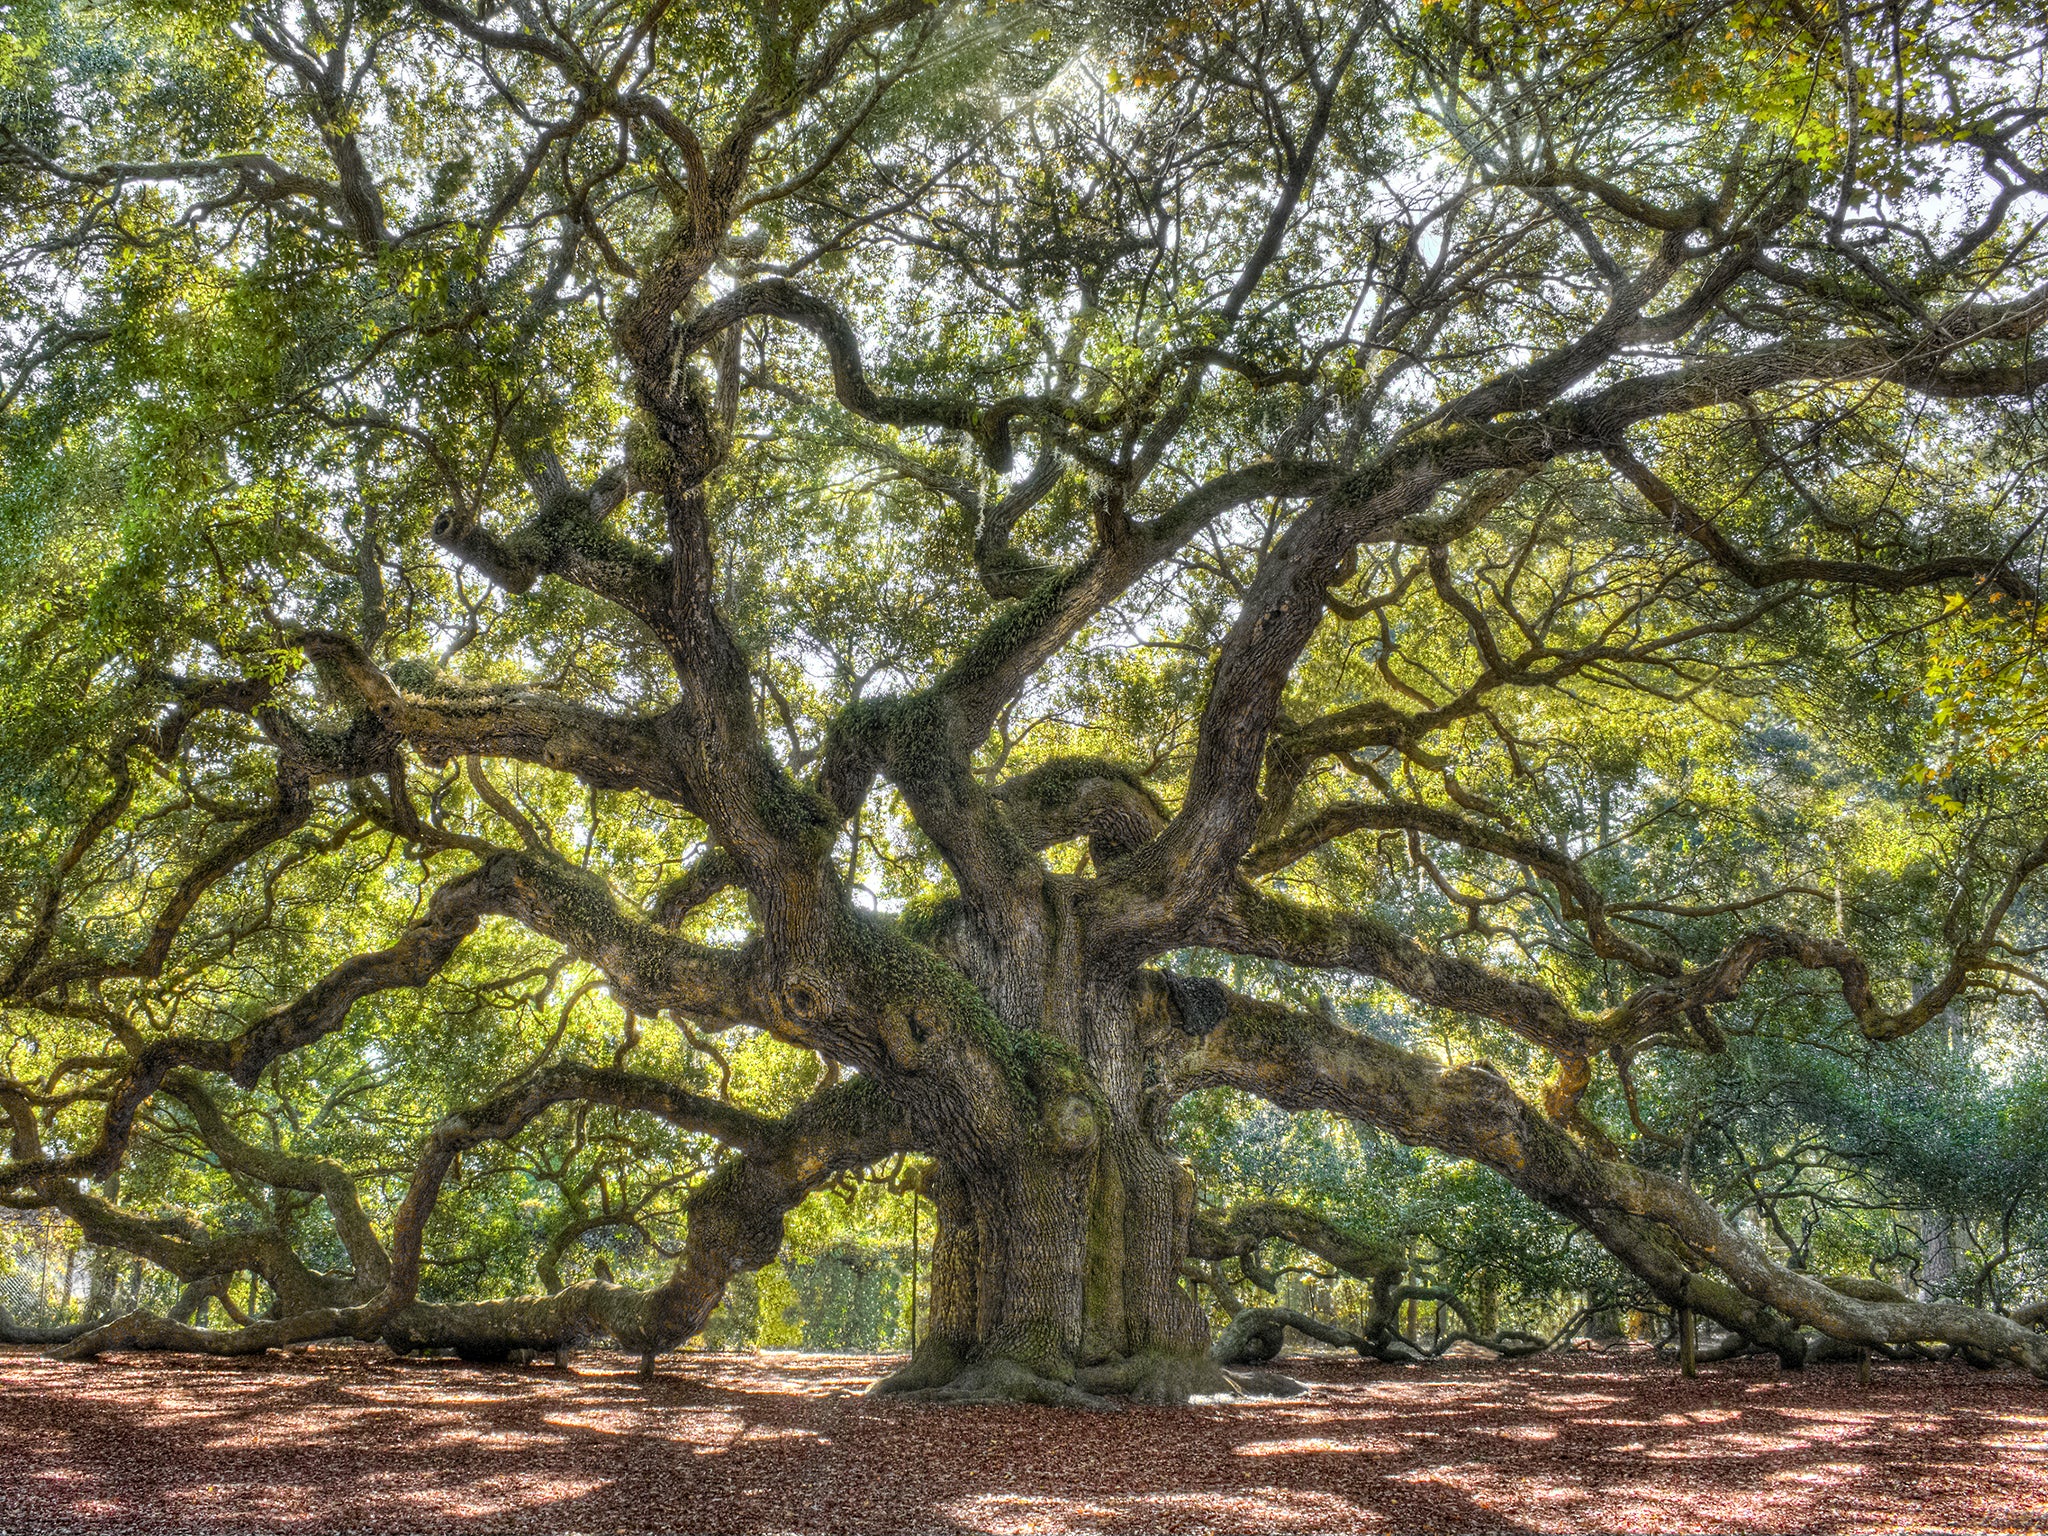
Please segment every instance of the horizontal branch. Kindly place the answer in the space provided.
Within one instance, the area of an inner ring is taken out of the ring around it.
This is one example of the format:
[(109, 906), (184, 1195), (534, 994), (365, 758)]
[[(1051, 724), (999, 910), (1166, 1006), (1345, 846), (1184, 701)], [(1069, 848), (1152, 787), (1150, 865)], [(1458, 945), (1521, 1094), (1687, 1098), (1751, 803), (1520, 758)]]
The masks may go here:
[[(331, 1158), (295, 1154), (253, 1143), (236, 1134), (197, 1074), (183, 1070), (168, 1075), (161, 1090), (186, 1108), (202, 1141), (224, 1169), (276, 1189), (289, 1189), (321, 1195), (353, 1267), (355, 1288), (368, 1295), (383, 1287), (389, 1276), (389, 1258), (362, 1204), (355, 1178)], [(273, 1288), (283, 1294), (284, 1288), (273, 1281)]]
[(469, 755), (514, 759), (569, 773), (600, 789), (639, 790), (687, 807), (689, 794), (670, 764), (660, 717), (611, 713), (563, 699), (544, 690), (515, 684), (474, 686), (423, 678), (404, 690), (368, 658), (349, 636), (315, 629), (297, 635), (297, 643), (308, 658), (333, 671), (383, 729), (407, 743), (435, 767)]
[[(839, 1176), (911, 1147), (902, 1113), (871, 1081), (860, 1077), (826, 1088), (783, 1120), (770, 1120), (646, 1075), (561, 1062), (438, 1124), (428, 1136), (393, 1224), (390, 1277), (381, 1292), (352, 1306), (314, 1306), (238, 1329), (212, 1331), (139, 1311), (83, 1333), (54, 1351), (59, 1358), (86, 1359), (115, 1350), (169, 1350), (233, 1356), (327, 1336), (380, 1338), (398, 1350), (451, 1347), (470, 1358), (503, 1360), (513, 1349), (560, 1349), (606, 1335), (650, 1358), (698, 1333), (735, 1275), (772, 1261), (781, 1248), (785, 1214), (811, 1193)], [(416, 1301), (425, 1230), (448, 1172), (460, 1154), (481, 1142), (515, 1137), (549, 1108), (565, 1102), (597, 1103), (656, 1115), (672, 1124), (717, 1138), (738, 1150), (690, 1195), (685, 1255), (667, 1281), (646, 1291), (594, 1279), (541, 1296), (449, 1304)]]
[(828, 301), (778, 277), (745, 285), (705, 306), (675, 329), (671, 355), (685, 359), (725, 330), (753, 316), (767, 316), (796, 324), (816, 336), (826, 351), (838, 403), (855, 414), (878, 425), (931, 427), (957, 431), (970, 437), (990, 466), (1000, 472), (1008, 471), (1014, 459), (1013, 426), (1021, 417), (1100, 433), (1117, 425), (1114, 418), (1083, 409), (1055, 395), (1014, 395), (987, 402), (937, 395), (883, 395), (871, 386), (861, 356), (858, 336), (846, 315)]
[(1309, 907), (1241, 883), (1227, 900), (1187, 931), (1184, 941), (1308, 968), (1341, 970), (1378, 980), (1417, 1002), (1499, 1022), (1525, 1038), (1567, 1056), (1582, 1056), (1600, 1047), (1597, 1021), (1579, 1015), (1547, 988), (1458, 956), (1431, 950), (1374, 915)]
[(1676, 956), (1656, 951), (1615, 932), (1607, 919), (1606, 900), (1571, 857), (1551, 845), (1435, 807), (1405, 802), (1342, 804), (1326, 807), (1268, 842), (1254, 847), (1245, 860), (1246, 873), (1256, 875), (1287, 866), (1307, 850), (1360, 830), (1411, 831), (1516, 863), (1553, 884), (1565, 899), (1567, 917), (1582, 920), (1595, 953), (1653, 975), (1672, 977), (1684, 973), (1684, 963)]
[(698, 1095), (652, 1076), (571, 1062), (553, 1064), (508, 1087), (486, 1101), (443, 1119), (425, 1138), (404, 1198), (393, 1218), (389, 1280), (379, 1308), (383, 1316), (412, 1303), (417, 1293), (426, 1225), (438, 1203), (446, 1175), (460, 1154), (481, 1142), (511, 1140), (548, 1109), (566, 1102), (595, 1103), (653, 1114), (679, 1128), (711, 1136), (742, 1149), (758, 1151), (768, 1145), (775, 1122), (715, 1099)]
[(466, 503), (458, 502), (437, 517), (430, 532), (437, 543), (498, 586), (514, 594), (528, 593), (542, 576), (555, 576), (607, 600), (660, 634), (668, 623), (664, 562), (610, 527), (605, 516), (625, 490), (617, 481), (625, 472), (615, 470), (613, 483), (603, 480), (588, 493), (562, 483), (543, 491), (536, 514), (509, 535), (501, 536), (482, 526)]
[(1786, 583), (1797, 582), (1859, 587), (1897, 594), (1931, 586), (1961, 584), (1998, 590), (2028, 605), (2038, 604), (2040, 594), (2033, 583), (2012, 566), (2009, 555), (1952, 556), (1897, 568), (1874, 563), (1802, 556), (1763, 560), (1742, 549), (1675, 489), (1623, 447), (1610, 447), (1604, 457), (1667, 519), (1672, 528), (1699, 546), (1719, 567), (1748, 587), (1759, 590)]

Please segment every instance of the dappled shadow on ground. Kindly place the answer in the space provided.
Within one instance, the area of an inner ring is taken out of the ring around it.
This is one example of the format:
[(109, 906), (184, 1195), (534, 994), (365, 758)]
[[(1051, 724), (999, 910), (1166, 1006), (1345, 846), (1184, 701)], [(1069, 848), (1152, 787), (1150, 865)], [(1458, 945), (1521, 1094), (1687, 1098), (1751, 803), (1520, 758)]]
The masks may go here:
[(78, 1366), (0, 1350), (0, 1530), (531, 1531), (1131, 1532), (1152, 1531), (2048, 1531), (2048, 1391), (2015, 1374), (1886, 1365), (1865, 1389), (1850, 1366), (1785, 1375), (1761, 1360), (1718, 1364), (1690, 1383), (1643, 1352), (1405, 1368), (1334, 1358), (1289, 1361), (1313, 1390), (1303, 1399), (1099, 1415), (1041, 1408), (921, 1408), (857, 1395), (894, 1362), (874, 1357), (678, 1354), (644, 1384), (621, 1356), (584, 1355), (572, 1370), (393, 1360), (375, 1348), (330, 1346), (248, 1362), (129, 1356)]

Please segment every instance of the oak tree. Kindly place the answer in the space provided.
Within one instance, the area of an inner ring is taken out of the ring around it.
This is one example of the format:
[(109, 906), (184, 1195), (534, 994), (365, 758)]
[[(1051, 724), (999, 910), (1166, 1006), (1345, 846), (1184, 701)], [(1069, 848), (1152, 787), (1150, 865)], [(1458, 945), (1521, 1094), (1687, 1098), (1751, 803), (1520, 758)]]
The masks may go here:
[[(830, 1182), (914, 1153), (938, 1218), (926, 1336), (888, 1390), (1065, 1403), (1254, 1389), (1289, 1317), (1251, 1308), (1216, 1348), (1189, 1276), (1283, 1238), (1381, 1286), (1362, 1344), (1389, 1343), (1400, 1265), (1369, 1241), (1272, 1202), (1208, 1214), (1167, 1133), (1175, 1103), (1210, 1088), (1344, 1117), (1479, 1163), (1594, 1236), (1656, 1296), (1798, 1363), (1817, 1347), (1947, 1342), (2048, 1375), (2048, 1337), (1996, 1311), (1823, 1282), (1698, 1191), (1638, 1084), (1793, 1010), (1822, 1051), (2034, 1007), (2048, 821), (2027, 752), (1945, 757), (1974, 626), (2020, 657), (2036, 642), (2048, 134), (2039, 22), (2010, 4), (1215, 0), (286, 0), (178, 5), (12, 0), (0, 70), (6, 557), (5, 1201), (52, 1208), (187, 1286), (179, 1314), (135, 1310), (68, 1345), (244, 1351), (335, 1334), (496, 1354), (605, 1333), (650, 1356), (699, 1334), (733, 1277), (774, 1258), (789, 1211)], [(674, 1271), (647, 1289), (592, 1278), (523, 1297), (422, 1298), (422, 1253), (443, 1188), (471, 1160), (539, 1126), (565, 1146), (595, 1115), (605, 1184), (550, 1161), (574, 1222), (630, 1221), (678, 1189)], [(253, 1225), (207, 1227), (119, 1181), (145, 1139), (172, 1138), (268, 1202)], [(312, 1148), (400, 1066), (434, 1090), (398, 1174)], [(509, 1046), (492, 1018), (577, 984), (619, 1010), (613, 1056)], [(774, 1114), (711, 1087), (720, 1041), (756, 1031), (813, 1054), (820, 1069)], [(192, 1310), (237, 1273), (262, 1275), (270, 1314), (210, 1330)], [(712, 1171), (630, 1186), (684, 1135)]]

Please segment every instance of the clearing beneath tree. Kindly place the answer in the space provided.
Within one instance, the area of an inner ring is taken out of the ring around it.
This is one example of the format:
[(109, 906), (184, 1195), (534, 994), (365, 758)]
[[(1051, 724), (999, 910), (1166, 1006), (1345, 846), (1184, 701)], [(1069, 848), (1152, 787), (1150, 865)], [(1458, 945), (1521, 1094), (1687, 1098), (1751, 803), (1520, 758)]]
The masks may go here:
[(12, 1531), (652, 1531), (1010, 1532), (1147, 1531), (2048, 1531), (2048, 1393), (2019, 1373), (1881, 1365), (1866, 1389), (1850, 1365), (1783, 1374), (1763, 1358), (1714, 1366), (1690, 1383), (1642, 1350), (1408, 1368), (1335, 1357), (1290, 1357), (1287, 1367), (1312, 1389), (1304, 1398), (1107, 1414), (1011, 1406), (934, 1408), (860, 1393), (901, 1359), (870, 1356), (690, 1354), (641, 1384), (628, 1356), (588, 1355), (571, 1370), (398, 1360), (363, 1347), (326, 1347), (242, 1362), (120, 1356), (89, 1366), (0, 1351), (0, 1527)]

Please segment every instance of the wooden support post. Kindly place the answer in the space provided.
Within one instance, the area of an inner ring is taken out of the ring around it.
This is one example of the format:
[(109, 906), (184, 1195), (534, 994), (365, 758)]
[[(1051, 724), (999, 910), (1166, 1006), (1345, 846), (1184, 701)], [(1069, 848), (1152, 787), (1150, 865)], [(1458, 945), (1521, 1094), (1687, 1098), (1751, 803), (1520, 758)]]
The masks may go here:
[(1868, 1387), (1872, 1382), (1871, 1350), (1864, 1348), (1859, 1351), (1859, 1385)]
[(1697, 1358), (1695, 1313), (1689, 1305), (1682, 1305), (1679, 1310), (1679, 1339), (1682, 1376), (1692, 1378), (1697, 1376)]

